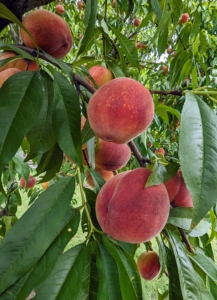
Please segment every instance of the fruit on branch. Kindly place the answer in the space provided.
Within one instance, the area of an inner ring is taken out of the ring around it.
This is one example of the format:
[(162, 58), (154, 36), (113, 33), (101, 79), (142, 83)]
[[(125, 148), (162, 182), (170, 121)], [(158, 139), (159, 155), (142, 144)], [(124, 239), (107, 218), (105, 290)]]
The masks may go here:
[(111, 5), (112, 8), (115, 8), (116, 6), (116, 0), (112, 0)]
[(63, 5), (59, 4), (56, 6), (56, 12), (61, 15), (64, 14), (65, 10)]
[(160, 271), (161, 267), (158, 254), (154, 251), (147, 251), (149, 252), (144, 252), (138, 257), (137, 262), (137, 266), (141, 277), (147, 280), (152, 280), (157, 277)]
[(10, 77), (15, 74), (19, 72), (22, 72), (18, 69), (14, 68), (10, 68), (5, 70), (1, 72), (0, 73), (0, 88), (1, 88), (4, 82)]
[(47, 189), (49, 186), (49, 182), (44, 182), (42, 183), (41, 184), (41, 185), (43, 189)]
[[(70, 50), (72, 46), (72, 37), (69, 26), (65, 20), (59, 16), (53, 13), (46, 10), (39, 9), (31, 12), (23, 19), (22, 23), (30, 33), (37, 44), (41, 49), (45, 51), (52, 56), (57, 58), (61, 58), (65, 56)], [(21, 31), (21, 36), (23, 41), (26, 46), (34, 49), (36, 48), (32, 40), (28, 34), (21, 28), (20, 33)]]
[(131, 156), (131, 151), (128, 145), (126, 144), (118, 144), (111, 142), (107, 142), (103, 140), (100, 139), (98, 144), (98, 148), (95, 154), (95, 162), (97, 167), (108, 171), (114, 171), (120, 169), (127, 164)]
[(173, 52), (172, 48), (167, 48), (167, 54), (169, 54), (169, 55)]
[(140, 24), (141, 23), (139, 19), (137, 17), (134, 21), (134, 26), (138, 27)]
[(159, 148), (159, 149), (155, 151), (155, 154), (160, 156), (164, 156), (165, 154), (165, 150), (163, 148)]
[[(96, 65), (89, 69), (89, 73), (96, 83), (98, 87), (102, 86), (103, 85), (107, 82), (113, 79), (113, 75), (111, 71), (105, 67), (104, 66)], [(95, 87), (94, 83), (88, 78), (87, 79), (88, 82), (91, 86)]]
[[(27, 69), (27, 60), (24, 59), (24, 58), (21, 58), (14, 60), (7, 63), (3, 66), (0, 68), (0, 72), (7, 69), (11, 68), (15, 68), (20, 70), (21, 71), (26, 71)], [(13, 57), (16, 57), (17, 55), (18, 54), (12, 51), (5, 51), (1, 53), (0, 57), (0, 61)]]
[(38, 71), (39, 69), (39, 67), (37, 63), (36, 62), (32, 60), (28, 60), (28, 61), (27, 65), (28, 63), (27, 70), (32, 71)]
[(188, 22), (189, 18), (189, 14), (187, 13), (183, 13), (185, 14), (182, 14), (180, 19), (178, 23), (180, 24), (184, 24), (184, 23)]
[(154, 105), (152, 97), (150, 93), (142, 84), (135, 80), (128, 78), (122, 77), (111, 80), (101, 87), (94, 93), (89, 102), (87, 112), (90, 125), (97, 136), (104, 140), (119, 144), (123, 144), (128, 142), (148, 128), (152, 121), (154, 116)]
[(84, 8), (84, 2), (82, 1), (78, 1), (77, 4), (78, 9), (81, 10)]
[(26, 182), (25, 178), (21, 177), (20, 180), (20, 186), (23, 188), (31, 188), (35, 186), (36, 182), (36, 178), (30, 175), (29, 175), (27, 183)]
[(173, 178), (172, 178), (164, 183), (165, 186), (167, 190), (172, 206), (177, 207), (193, 207), (193, 200), (188, 189), (187, 188), (183, 178), (182, 173), (181, 171), (178, 171)]
[(164, 65), (163, 64), (162, 69), (164, 74), (167, 74), (168, 72), (168, 66)]
[[(108, 171), (100, 169), (96, 167), (96, 169), (95, 170), (102, 176), (105, 181), (107, 181), (114, 176), (114, 173), (112, 171)], [(96, 186), (94, 184), (94, 182), (91, 175), (89, 171), (86, 171), (86, 179), (88, 184), (92, 187)]]
[(140, 42), (139, 41), (136, 45), (137, 50), (138, 49), (141, 49), (142, 47), (142, 43)]
[(114, 239), (130, 243), (142, 243), (150, 240), (159, 234), (166, 224), (168, 218), (170, 207), (170, 203), (167, 191), (164, 184), (144, 188), (151, 171), (144, 168), (138, 168), (133, 170), (120, 173), (107, 181), (98, 194), (96, 201), (96, 216), (103, 231)]

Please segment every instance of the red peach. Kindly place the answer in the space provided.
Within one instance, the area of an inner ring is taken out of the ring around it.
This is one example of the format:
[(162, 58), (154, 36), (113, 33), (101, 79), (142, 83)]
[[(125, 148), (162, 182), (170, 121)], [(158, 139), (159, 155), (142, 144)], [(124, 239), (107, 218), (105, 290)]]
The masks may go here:
[(154, 105), (152, 97), (150, 93), (142, 84), (135, 80), (128, 78), (122, 77), (111, 80), (101, 87), (94, 93), (89, 102), (87, 111), (90, 124), (93, 130), (101, 139), (119, 144), (123, 144), (128, 142), (148, 128), (152, 121), (154, 116)]
[(3, 84), (8, 78), (17, 73), (21, 71), (20, 70), (15, 68), (10, 68), (5, 70), (1, 72), (0, 73), (0, 88), (1, 88)]
[(142, 243), (150, 240), (159, 234), (166, 224), (168, 218), (170, 207), (169, 197), (164, 184), (162, 184), (145, 188), (145, 185), (151, 173), (150, 170), (143, 168), (139, 168), (131, 171), (127, 171), (119, 174), (107, 181), (98, 194), (96, 201), (96, 217), (103, 231), (114, 239), (130, 243)]
[(172, 202), (172, 205), (175, 207), (193, 207), (193, 200), (188, 189), (187, 188), (185, 183), (181, 171), (180, 174), (180, 186), (179, 190), (177, 194)]
[[(24, 58), (20, 58), (9, 62), (2, 67), (0, 68), (0, 72), (7, 69), (11, 68), (15, 68), (21, 70), (19, 71), (23, 71), (27, 70), (27, 62)], [(17, 53), (16, 53), (12, 51), (5, 51), (1, 53), (0, 57), (0, 61), (5, 59), (17, 56)]]
[(187, 13), (183, 13), (185, 14), (182, 14), (180, 19), (178, 23), (181, 24), (188, 22), (189, 18), (189, 14)]
[(142, 278), (146, 279), (147, 280), (152, 280), (157, 277), (159, 273), (161, 268), (158, 254), (154, 251), (149, 251), (143, 253), (138, 257), (137, 264), (139, 272)]
[(97, 167), (108, 171), (114, 171), (120, 169), (127, 164), (131, 156), (131, 151), (128, 145), (126, 144), (118, 144), (110, 142), (107, 142), (103, 140), (99, 140), (98, 148), (95, 154), (95, 162)]
[(172, 202), (175, 198), (180, 188), (181, 179), (180, 174), (180, 172), (177, 172), (171, 179), (165, 182), (164, 183), (165, 186), (167, 190), (169, 197), (170, 201)]
[(59, 4), (56, 6), (56, 12), (61, 15), (62, 14), (64, 14), (65, 10), (63, 5)]
[[(113, 77), (112, 72), (108, 69), (102, 66), (98, 65), (96, 65), (89, 69), (89, 73), (94, 80), (98, 86), (99, 87), (103, 85), (107, 82), (113, 79)], [(95, 87), (95, 86), (92, 81), (88, 78), (87, 79), (88, 83), (92, 86)]]
[(26, 182), (25, 178), (21, 177), (20, 180), (20, 186), (24, 188), (31, 188), (35, 186), (36, 182), (36, 178), (30, 175), (29, 175), (27, 183)]
[(140, 20), (136, 18), (134, 21), (134, 26), (138, 27), (140, 24)]
[[(57, 58), (61, 58), (65, 56), (70, 50), (72, 46), (72, 37), (69, 26), (65, 20), (59, 16), (53, 13), (46, 10), (39, 9), (31, 12), (23, 19), (22, 23), (30, 33), (37, 44), (41, 48), (49, 54)], [(21, 28), (20, 33), (21, 31), (21, 36), (23, 41), (26, 46), (35, 49), (35, 46), (32, 40), (26, 32)]]

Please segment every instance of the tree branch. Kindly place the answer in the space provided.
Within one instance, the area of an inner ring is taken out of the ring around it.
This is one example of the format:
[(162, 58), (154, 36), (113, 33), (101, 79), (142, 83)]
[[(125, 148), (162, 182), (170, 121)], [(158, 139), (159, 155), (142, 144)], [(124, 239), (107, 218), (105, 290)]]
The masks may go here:
[(190, 253), (194, 254), (194, 251), (189, 241), (187, 236), (184, 231), (184, 230), (178, 227), (177, 227), (182, 237), (182, 240), (185, 244), (187, 248)]
[(152, 162), (148, 159), (143, 157), (139, 151), (136, 145), (133, 141), (130, 141), (128, 144), (131, 150), (136, 158), (138, 162), (141, 167), (146, 167), (146, 163), (152, 164), (150, 163)]
[[(13, 14), (17, 16), (17, 17), (21, 22), (23, 14), (33, 9), (42, 5), (46, 5), (52, 2), (54, 2), (54, 0), (11, 0), (0, 0), (0, 3), (4, 4), (9, 10), (13, 12)], [(2, 31), (8, 24), (12, 23), (10, 20), (2, 18), (0, 18), (0, 31)]]

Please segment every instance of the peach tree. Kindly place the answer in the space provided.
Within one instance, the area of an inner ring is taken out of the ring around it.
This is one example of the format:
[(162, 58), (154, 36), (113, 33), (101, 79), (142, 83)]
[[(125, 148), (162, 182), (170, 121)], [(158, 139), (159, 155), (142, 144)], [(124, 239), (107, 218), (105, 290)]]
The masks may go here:
[[(215, 1), (143, 0), (138, 1), (126, 0), (92, 0), (80, 1), (24, 0), (12, 1), (0, 0), (0, 223), (0, 299), (82, 299), (104, 299), (119, 300), (148, 299), (145, 280), (165, 280), (164, 289), (158, 289), (154, 296), (159, 299), (217, 299), (217, 267), (215, 261), (217, 226), (217, 135), (216, 46), (217, 40), (215, 31), (217, 5)], [(28, 206), (20, 218), (18, 212), (28, 201)]]

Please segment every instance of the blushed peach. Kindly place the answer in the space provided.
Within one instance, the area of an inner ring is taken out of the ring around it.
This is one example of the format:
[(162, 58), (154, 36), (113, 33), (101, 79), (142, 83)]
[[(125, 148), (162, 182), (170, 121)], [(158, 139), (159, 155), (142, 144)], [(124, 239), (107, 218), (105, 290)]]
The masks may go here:
[(98, 135), (103, 140), (120, 144), (123, 144), (128, 142), (146, 130), (153, 120), (154, 114), (154, 105), (152, 97), (149, 91), (139, 82), (133, 79), (122, 77), (111, 80), (102, 86), (94, 93), (89, 102), (87, 112), (90, 125), (97, 136)]
[(170, 201), (172, 202), (175, 198), (178, 193), (180, 186), (181, 181), (180, 172), (177, 172), (171, 179), (165, 182), (164, 183), (165, 186), (167, 190), (169, 197)]
[(181, 171), (180, 174), (180, 185), (179, 190), (177, 194), (172, 202), (172, 206), (177, 207), (193, 207), (193, 200), (188, 189), (187, 188), (185, 183)]
[(15, 74), (19, 72), (22, 72), (18, 69), (14, 68), (10, 68), (5, 70), (1, 72), (0, 73), (0, 88), (1, 88), (4, 82), (10, 77)]
[(147, 180), (151, 173), (150, 170), (143, 168), (139, 168), (131, 171), (127, 171), (114, 176), (108, 181), (107, 181), (98, 194), (96, 201), (96, 216), (103, 231), (114, 239), (130, 243), (140, 243), (148, 241), (158, 235), (164, 227), (168, 218), (170, 207), (169, 197), (164, 184), (162, 184), (145, 188)]
[(29, 175), (27, 183), (25, 179), (26, 178), (21, 177), (20, 180), (20, 186), (24, 188), (31, 188), (35, 186), (36, 182), (36, 178), (30, 175)]
[(147, 280), (152, 280), (157, 277), (159, 273), (161, 268), (158, 254), (154, 251), (149, 251), (143, 253), (138, 257), (137, 264), (139, 272), (142, 278), (146, 279)]
[[(21, 70), (19, 71), (23, 71), (27, 70), (27, 60), (23, 59), (25, 58), (20, 58), (15, 60), (14, 60), (7, 63), (3, 66), (0, 68), (0, 72), (10, 68), (15, 68)], [(5, 51), (1, 53), (0, 57), (0, 61), (6, 59), (10, 58), (18, 56), (16, 55), (18, 54), (12, 51)]]
[[(31, 12), (23, 19), (22, 23), (30, 33), (39, 47), (43, 50), (54, 57), (61, 58), (65, 56), (70, 50), (72, 46), (72, 37), (69, 26), (65, 20), (59, 16), (53, 13), (46, 10), (39, 9)], [(21, 31), (21, 36), (23, 41), (26, 46), (35, 49), (35, 45), (29, 35), (21, 28), (20, 33)]]
[[(96, 83), (98, 87), (102, 86), (103, 85), (107, 82), (113, 79), (113, 75), (111, 71), (105, 67), (104, 66), (96, 65), (89, 69), (89, 73)], [(88, 78), (87, 79), (88, 83), (92, 86), (95, 87), (95, 86), (92, 81)]]

